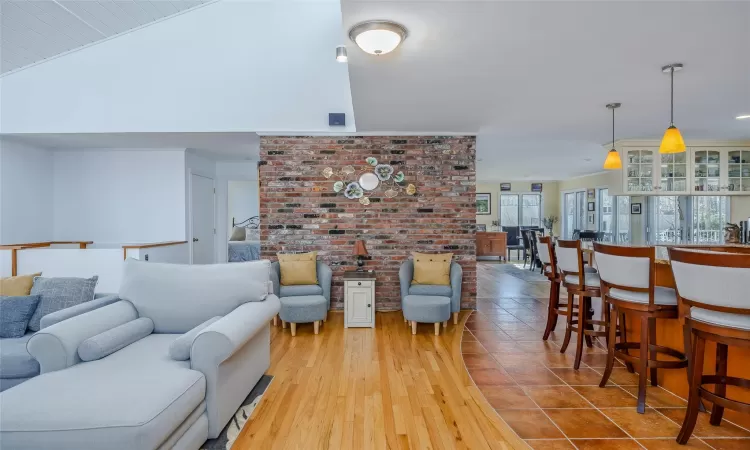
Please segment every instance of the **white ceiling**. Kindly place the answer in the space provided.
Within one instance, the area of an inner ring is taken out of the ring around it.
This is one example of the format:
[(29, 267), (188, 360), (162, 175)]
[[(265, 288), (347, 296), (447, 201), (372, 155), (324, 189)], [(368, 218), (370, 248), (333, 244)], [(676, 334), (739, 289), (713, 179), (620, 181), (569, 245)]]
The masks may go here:
[(617, 138), (660, 138), (669, 121), (669, 77), (659, 71), (662, 65), (682, 61), (686, 68), (675, 76), (675, 120), (686, 139), (750, 139), (750, 121), (735, 121), (734, 116), (750, 111), (750, 2), (591, 2), (432, 1), (398, 2), (342, 0), (344, 30), (365, 19), (393, 20), (407, 27), (409, 36), (393, 54), (376, 57), (365, 54), (348, 41), (349, 69), (358, 132), (404, 131), (478, 133), (477, 156), (482, 160), (476, 173), (479, 180), (527, 179), (553, 180), (600, 171), (606, 152), (600, 147), (611, 140), (611, 115), (604, 105), (620, 101), (624, 106), (617, 111)]
[(0, 73), (8, 72), (128, 31), (216, 0), (0, 0)]
[(236, 132), (232, 133), (96, 133), (74, 134), (5, 134), (2, 138), (20, 142), (38, 147), (62, 151), (68, 150), (105, 149), (145, 149), (168, 148), (188, 148), (203, 156), (218, 160), (258, 160), (260, 137), (255, 133)]

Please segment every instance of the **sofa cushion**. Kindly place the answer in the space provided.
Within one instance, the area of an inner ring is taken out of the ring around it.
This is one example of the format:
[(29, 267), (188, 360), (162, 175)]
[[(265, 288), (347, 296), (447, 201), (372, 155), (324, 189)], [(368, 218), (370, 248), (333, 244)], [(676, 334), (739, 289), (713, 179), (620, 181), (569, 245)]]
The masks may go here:
[(94, 300), (94, 291), (98, 280), (98, 276), (94, 276), (88, 279), (63, 277), (50, 278), (36, 277), (31, 291), (31, 295), (40, 295), (40, 301), (29, 323), (29, 329), (33, 331), (40, 331), (40, 319), (48, 314), (89, 301)]
[(169, 348), (169, 353), (171, 358), (178, 361), (184, 361), (190, 359), (190, 354), (192, 345), (198, 333), (223, 317), (219, 316), (216, 316), (198, 325), (189, 331), (180, 336), (172, 342)]
[(246, 236), (245, 228), (241, 227), (234, 227), (231, 235), (229, 239), (229, 241), (244, 241)]
[(328, 303), (326, 298), (321, 295), (312, 295), (308, 296), (301, 296), (283, 297), (279, 299), (281, 304), (279, 316), (282, 321), (294, 323), (307, 323), (319, 320), (323, 320), (326, 316), (328, 309)]
[(34, 274), (0, 278), (0, 296), (24, 296), (29, 295), (33, 284), (33, 279), (38, 276), (41, 276), (41, 272)]
[(443, 285), (450, 285), (450, 270), (453, 253), (435, 254), (426, 254), (413, 252), (414, 270), (412, 284)]
[(282, 286), (303, 285), (314, 285), (318, 284), (316, 266), (317, 252), (310, 252), (308, 253), (286, 254), (277, 254), (280, 266), (280, 283)]
[(29, 331), (23, 337), (2, 339), (0, 343), (0, 378), (4, 379), (28, 377), (39, 375), (40, 369), (38, 362), (26, 351), (26, 345), (28, 341), (34, 333)]
[(40, 299), (39, 295), (28, 296), (15, 296), (11, 297), (5, 296), (0, 296), (0, 338), (16, 338), (23, 337), (26, 333), (29, 322), (36, 309), (38, 303)]
[(151, 334), (153, 330), (153, 321), (145, 317), (141, 317), (110, 329), (84, 340), (79, 346), (77, 351), (82, 361), (92, 361), (100, 359), (117, 351)]
[(408, 321), (414, 321), (422, 323), (433, 323), (446, 321), (450, 318), (451, 312), (451, 301), (450, 297), (432, 296), (408, 295), (402, 300), (402, 308), (404, 316)]
[(452, 288), (449, 284), (448, 286), (442, 285), (423, 285), (411, 285), (409, 289), (409, 295), (441, 296), (446, 297), (450, 297), (452, 294)]
[(152, 263), (129, 259), (124, 262), (123, 276), (119, 293), (121, 299), (130, 301), (138, 311), (139, 317), (148, 317), (154, 321), (154, 333), (184, 333), (210, 318), (216, 316), (225, 316), (241, 304), (252, 301), (262, 301), (268, 295), (268, 281), (270, 277), (270, 261), (257, 261), (223, 264), (187, 265)]
[(206, 385), (204, 375), (189, 368), (189, 363), (174, 361), (168, 356), (168, 347), (177, 335), (152, 334), (147, 337), (107, 357), (36, 377), (3, 393), (2, 402), (14, 414), (4, 414), (0, 419), (0, 437), (5, 447), (21, 449), (44, 448), (70, 449), (89, 448), (121, 448), (156, 449), (204, 401)]
[(317, 295), (322, 295), (323, 291), (322, 287), (318, 285), (298, 285), (294, 286), (280, 286), (280, 297), (298, 296)]

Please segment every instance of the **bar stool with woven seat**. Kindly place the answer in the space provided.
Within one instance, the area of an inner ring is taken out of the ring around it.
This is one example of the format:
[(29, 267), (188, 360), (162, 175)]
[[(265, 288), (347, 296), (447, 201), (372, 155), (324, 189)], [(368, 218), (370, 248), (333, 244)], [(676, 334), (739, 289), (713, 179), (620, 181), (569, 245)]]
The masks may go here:
[[(610, 315), (610, 320), (606, 327), (608, 334), (608, 355), (606, 368), (599, 386), (605, 386), (612, 372), (615, 356), (638, 367), (639, 378), (637, 412), (643, 414), (645, 409), (647, 369), (650, 369), (651, 386), (658, 386), (657, 377), (657, 369), (679, 369), (687, 366), (688, 362), (684, 354), (674, 349), (656, 344), (656, 319), (677, 319), (677, 298), (674, 289), (655, 286), (655, 247), (627, 247), (601, 244), (595, 241), (594, 252), (601, 281), (601, 288), (605, 305), (611, 305), (614, 309)], [(617, 318), (622, 314), (639, 318), (641, 326), (640, 342), (626, 342), (614, 343), (617, 330)], [(675, 360), (657, 360), (657, 353), (669, 355)], [(638, 357), (629, 353), (630, 349), (639, 349)]]
[[(569, 343), (572, 331), (576, 331), (577, 335), (576, 352), (574, 367), (576, 371), (580, 366), (584, 339), (588, 347), (592, 347), (592, 337), (601, 336), (606, 337), (606, 331), (594, 330), (594, 325), (603, 326), (609, 318), (608, 308), (604, 308), (606, 321), (593, 320), (593, 311), (591, 304), (591, 297), (601, 297), (599, 275), (594, 272), (587, 271), (584, 265), (580, 240), (572, 241), (558, 240), (556, 249), (557, 263), (560, 269), (562, 285), (566, 287), (568, 294), (567, 320), (565, 337), (561, 349), (561, 353), (565, 352)], [(578, 304), (577, 313), (572, 306), (576, 295), (578, 298)]]
[[(716, 426), (720, 425), (725, 407), (739, 412), (750, 413), (750, 404), (726, 397), (726, 385), (750, 388), (750, 379), (727, 376), (728, 345), (750, 348), (750, 306), (748, 292), (750, 273), (750, 254), (740, 254), (709, 252), (669, 248), (669, 254), (677, 289), (680, 317), (684, 322), (685, 331), (695, 340), (692, 346), (690, 386), (687, 412), (677, 439), (678, 444), (686, 444), (695, 427), (700, 405), (700, 399), (704, 398), (713, 403), (709, 424)], [(707, 340), (716, 342), (716, 375), (703, 375), (705, 344)], [(703, 384), (715, 384), (714, 392), (709, 391)]]

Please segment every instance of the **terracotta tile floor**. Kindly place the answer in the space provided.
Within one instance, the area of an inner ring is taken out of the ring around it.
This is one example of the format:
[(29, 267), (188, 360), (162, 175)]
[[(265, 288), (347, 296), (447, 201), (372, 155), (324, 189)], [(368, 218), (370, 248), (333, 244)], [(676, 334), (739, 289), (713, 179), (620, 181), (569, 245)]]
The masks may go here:
[(520, 270), (516, 265), (479, 262), (478, 267), (478, 309), (467, 321), (461, 346), (466, 366), (475, 383), (491, 405), (513, 430), (533, 448), (546, 450), (567, 449), (593, 450), (642, 449), (654, 450), (683, 449), (750, 450), (750, 431), (724, 420), (719, 427), (710, 426), (707, 414), (701, 414), (693, 436), (687, 446), (680, 446), (674, 440), (680, 428), (686, 409), (684, 400), (659, 387), (648, 387), (646, 415), (635, 411), (638, 376), (630, 373), (618, 362), (606, 388), (598, 387), (606, 360), (606, 351), (600, 341), (585, 351), (580, 370), (572, 370), (575, 348), (575, 338), (564, 355), (559, 352), (566, 324), (561, 320), (547, 342), (541, 340), (545, 324), (549, 283), (540, 274)]

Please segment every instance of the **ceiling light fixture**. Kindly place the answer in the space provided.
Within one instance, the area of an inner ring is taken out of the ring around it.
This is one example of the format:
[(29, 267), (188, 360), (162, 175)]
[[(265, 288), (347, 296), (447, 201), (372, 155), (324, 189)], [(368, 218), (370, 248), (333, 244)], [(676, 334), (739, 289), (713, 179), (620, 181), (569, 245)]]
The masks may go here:
[(348, 61), (348, 57), (346, 47), (342, 45), (337, 47), (336, 48), (336, 61), (343, 63)]
[(394, 22), (378, 20), (373, 20), (360, 23), (352, 27), (349, 32), (350, 39), (358, 45), (361, 49), (367, 53), (375, 55), (382, 55), (390, 52), (397, 48), (400, 43), (407, 37), (407, 30), (402, 26)]
[(664, 134), (659, 150), (661, 154), (680, 153), (686, 151), (686, 146), (678, 128), (674, 124), (674, 72), (682, 70), (684, 64), (678, 63), (670, 64), (662, 67), (662, 73), (670, 73), (671, 85), (670, 125)]
[(612, 149), (609, 151), (604, 163), (603, 168), (607, 170), (614, 170), (622, 168), (622, 163), (619, 154), (615, 148), (615, 110), (621, 106), (621, 103), (611, 103), (606, 105), (607, 108), (612, 110)]
[(750, 114), (746, 114), (748, 115), (740, 115), (736, 117), (737, 120), (750, 119)]

